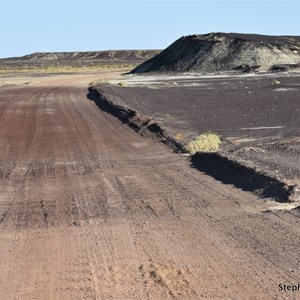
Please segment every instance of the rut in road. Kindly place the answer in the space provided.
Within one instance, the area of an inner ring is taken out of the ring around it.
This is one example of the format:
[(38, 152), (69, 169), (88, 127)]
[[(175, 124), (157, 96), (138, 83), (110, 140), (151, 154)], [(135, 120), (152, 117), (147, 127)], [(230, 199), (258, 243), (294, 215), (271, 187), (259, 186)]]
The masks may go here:
[(0, 95), (0, 259), (0, 295), (4, 299), (225, 299), (296, 299), (297, 294), (279, 292), (278, 283), (298, 283), (300, 266), (297, 253), (300, 239), (300, 232), (297, 218), (290, 214), (272, 214), (262, 212), (264, 203), (253, 195), (220, 183), (192, 168), (186, 158), (173, 153), (165, 146), (150, 138), (141, 137), (115, 118), (99, 110), (95, 104), (86, 98), (87, 89), (79, 87), (71, 79), (52, 83), (46, 83), (24, 87), (2, 87)]

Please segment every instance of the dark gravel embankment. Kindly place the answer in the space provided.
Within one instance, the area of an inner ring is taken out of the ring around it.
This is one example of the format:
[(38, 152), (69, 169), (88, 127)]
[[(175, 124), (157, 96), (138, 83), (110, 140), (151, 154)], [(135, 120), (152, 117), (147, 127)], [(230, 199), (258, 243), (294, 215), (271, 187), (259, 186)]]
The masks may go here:
[[(143, 120), (142, 125), (147, 120), (159, 125), (166, 137), (172, 137), (175, 143), (182, 144), (196, 135), (208, 131), (213, 131), (219, 134), (224, 142), (218, 154), (234, 163), (238, 163), (255, 172), (269, 177), (286, 186), (291, 195), (285, 198), (292, 200), (299, 200), (297, 185), (299, 185), (300, 171), (300, 111), (299, 102), (300, 90), (299, 77), (295, 75), (291, 76), (283, 75), (274, 77), (266, 75), (264, 76), (206, 77), (192, 76), (174, 78), (166, 77), (129, 77), (121, 84), (107, 84), (100, 87), (101, 94), (120, 107), (126, 107), (136, 112), (139, 117), (131, 121)], [(252, 188), (259, 193), (263, 194), (260, 188)], [(273, 198), (279, 192), (274, 188)], [(268, 195), (272, 194), (268, 185)]]

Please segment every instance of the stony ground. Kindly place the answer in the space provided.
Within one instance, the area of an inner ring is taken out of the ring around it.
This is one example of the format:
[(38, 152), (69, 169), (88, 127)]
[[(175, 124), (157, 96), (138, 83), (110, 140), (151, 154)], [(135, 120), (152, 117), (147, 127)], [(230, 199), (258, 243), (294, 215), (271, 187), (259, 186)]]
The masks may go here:
[(170, 136), (174, 137), (177, 141), (183, 143), (204, 132), (213, 131), (220, 135), (223, 141), (220, 153), (251, 168), (272, 176), (291, 185), (296, 184), (300, 186), (300, 108), (299, 103), (300, 91), (299, 74), (295, 73), (288, 74), (240, 75), (232, 75), (206, 76), (194, 74), (170, 75), (127, 76), (110, 81), (110, 84), (101, 85), (99, 90), (114, 103), (127, 107), (147, 117), (162, 126)]

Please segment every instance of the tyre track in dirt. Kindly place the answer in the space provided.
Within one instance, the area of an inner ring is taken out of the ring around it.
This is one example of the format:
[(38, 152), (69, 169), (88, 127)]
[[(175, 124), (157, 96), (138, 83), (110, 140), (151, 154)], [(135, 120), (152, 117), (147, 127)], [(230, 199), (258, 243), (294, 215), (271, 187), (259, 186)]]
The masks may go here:
[(112, 116), (99, 110), (95, 104), (86, 98), (87, 90), (84, 86), (90, 77), (78, 76), (74, 78), (50, 78), (40, 83), (12, 88), (2, 87), (0, 97), (0, 151), (1, 172), (0, 183), (0, 293), (4, 299), (243, 299), (297, 299), (298, 294), (278, 291), (278, 283), (298, 283), (300, 272), (297, 249), (300, 239), (298, 219), (287, 213), (265, 213), (269, 204), (253, 195), (217, 181), (190, 167), (186, 158), (172, 152), (165, 146), (156, 142), (154, 138), (143, 138)]

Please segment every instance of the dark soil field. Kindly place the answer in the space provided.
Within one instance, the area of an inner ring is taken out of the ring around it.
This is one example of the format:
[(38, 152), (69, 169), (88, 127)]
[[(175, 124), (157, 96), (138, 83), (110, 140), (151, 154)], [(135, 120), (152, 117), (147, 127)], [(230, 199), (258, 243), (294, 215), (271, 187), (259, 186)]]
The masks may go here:
[(227, 76), (211, 76), (203, 77), (194, 75), (172, 76), (130, 76), (123, 80), (121, 86), (115, 81), (100, 87), (101, 92), (114, 103), (127, 107), (141, 114), (152, 118), (172, 136), (180, 142), (184, 142), (203, 132), (212, 131), (220, 135), (223, 141), (220, 152), (233, 160), (238, 161), (247, 166), (274, 177), (288, 184), (298, 184), (300, 176), (300, 108), (299, 104), (300, 90), (300, 78), (297, 74), (283, 75)]
[[(152, 81), (143, 81), (144, 77), (128, 77), (124, 86), (114, 85), (106, 85), (104, 90), (114, 98), (119, 97), (121, 101), (144, 114), (158, 118), (167, 126), (171, 124), (178, 130), (189, 130), (192, 134), (210, 130), (215, 131), (228, 139), (235, 137), (242, 138), (254, 138), (263, 136), (272, 137), (286, 137), (300, 135), (300, 108), (299, 104), (300, 88), (300, 76), (275, 76), (231, 76), (208, 78), (197, 76), (190, 78), (174, 77), (170, 80), (166, 77), (152, 77)], [(281, 81), (277, 85), (275, 81)]]

